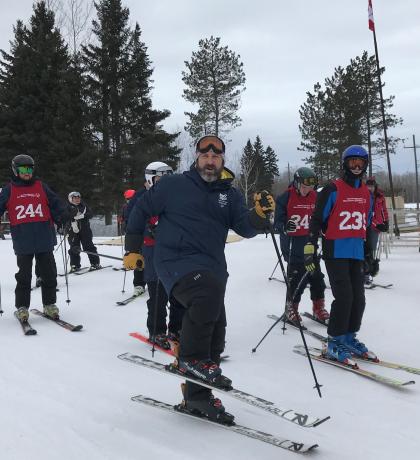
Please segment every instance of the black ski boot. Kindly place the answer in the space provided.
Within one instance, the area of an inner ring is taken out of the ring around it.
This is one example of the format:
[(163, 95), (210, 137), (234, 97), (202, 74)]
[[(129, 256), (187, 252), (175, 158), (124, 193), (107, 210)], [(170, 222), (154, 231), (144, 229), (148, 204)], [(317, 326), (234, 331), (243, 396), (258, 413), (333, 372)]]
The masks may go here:
[(171, 348), (171, 346), (165, 333), (161, 333), (163, 334), (157, 334), (154, 338), (151, 334), (149, 337), (149, 342), (153, 343), (158, 346), (166, 350), (172, 349)]
[(228, 378), (222, 375), (222, 370), (216, 363), (210, 360), (202, 360), (200, 361), (196, 359), (191, 360), (187, 360), (180, 358), (178, 361), (178, 371), (184, 374), (193, 376), (203, 381), (221, 388), (230, 389), (232, 388), (232, 381)]
[(220, 399), (214, 397), (211, 391), (206, 399), (192, 400), (184, 400), (183, 404), (180, 405), (184, 410), (193, 414), (210, 420), (221, 424), (228, 425), (234, 425), (234, 416), (226, 411)]

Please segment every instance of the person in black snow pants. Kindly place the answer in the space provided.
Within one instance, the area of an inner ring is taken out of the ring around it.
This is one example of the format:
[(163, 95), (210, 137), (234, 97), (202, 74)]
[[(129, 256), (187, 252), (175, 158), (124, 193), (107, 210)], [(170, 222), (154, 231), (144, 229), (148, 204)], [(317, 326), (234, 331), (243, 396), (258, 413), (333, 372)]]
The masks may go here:
[(306, 282), (302, 283), (298, 292), (295, 291), (306, 272), (304, 262), (304, 246), (309, 240), (309, 222), (315, 207), (317, 178), (314, 172), (310, 168), (302, 167), (295, 172), (293, 182), (286, 191), (277, 198), (274, 224), (280, 235), (280, 243), (283, 256), (288, 264), (287, 277), (288, 275), (289, 289), (287, 303), (287, 320), (296, 326), (301, 319), (298, 309), (302, 294), (309, 282), (313, 314), (319, 321), (328, 322), (329, 314), (325, 308), (324, 294), (326, 287), (323, 274), (318, 263), (317, 269), (306, 277)]
[(28, 322), (31, 293), (32, 266), (35, 257), (38, 275), (42, 278), (41, 291), (44, 313), (52, 318), (59, 318), (59, 310), (56, 303), (57, 271), (53, 251), (54, 247), (57, 243), (54, 223), (61, 226), (67, 218), (67, 213), (65, 205), (55, 193), (44, 183), (33, 176), (35, 163), (31, 155), (21, 154), (14, 157), (12, 161), (12, 167), (13, 175), (10, 183), (3, 187), (0, 193), (0, 215), (7, 210), (9, 216), (11, 233), (14, 251), (17, 258), (18, 271), (15, 276), (17, 282), (15, 292), (15, 305), (17, 309), (16, 316), (23, 322)]
[[(124, 197), (126, 202), (121, 211), (121, 234), (125, 235), (129, 216), (130, 212), (138, 198), (146, 191), (146, 187), (142, 187), (136, 191), (131, 189), (124, 191)], [(133, 277), (133, 296), (139, 296), (145, 293), (146, 288), (146, 284), (144, 280), (144, 275), (143, 270), (135, 269)]]
[(334, 299), (332, 303), (328, 328), (328, 341), (323, 353), (329, 358), (351, 366), (357, 363), (352, 359), (353, 355), (375, 360), (377, 356), (356, 338), (356, 334), (360, 329), (365, 308), (364, 275), (364, 246), (368, 226), (372, 223), (373, 199), (362, 179), (368, 165), (368, 154), (365, 148), (359, 145), (353, 145), (346, 148), (342, 155), (342, 176), (326, 185), (318, 194), (315, 209), (310, 222), (310, 238), (304, 249), (306, 269), (311, 272), (315, 270), (316, 250), (319, 235), (322, 233), (322, 243), (323, 255)]
[[(142, 253), (145, 259), (144, 278), (148, 288), (149, 298), (147, 301), (148, 312), (147, 321), (147, 326), (149, 333), (149, 340), (166, 349), (170, 349), (172, 345), (177, 351), (179, 344), (179, 335), (182, 325), (182, 320), (185, 309), (172, 295), (169, 299), (163, 284), (160, 281), (154, 267), (154, 249), (156, 242), (157, 227), (159, 222), (158, 216), (152, 216), (147, 223), (142, 249)], [(170, 174), (174, 174), (172, 168), (164, 162), (153, 162), (146, 166), (145, 175), (145, 186), (148, 191), (165, 175)], [(167, 327), (166, 323), (168, 299), (169, 301), (169, 322)]]
[[(70, 256), (70, 272), (78, 271), (81, 267), (81, 258), (80, 254), (81, 246), (85, 252), (86, 251), (97, 253), (96, 247), (93, 243), (93, 236), (89, 221), (92, 216), (92, 212), (88, 207), (81, 199), (81, 195), (78, 191), (69, 192), (68, 199), (69, 203), (68, 208), (69, 215), (72, 216), (68, 224), (68, 239), (70, 247), (68, 252)], [(101, 268), (99, 255), (87, 254), (91, 265), (90, 270), (96, 270)]]
[[(235, 175), (224, 166), (225, 145), (217, 135), (206, 135), (196, 143), (196, 159), (190, 169), (182, 174), (166, 175), (138, 200), (129, 217), (126, 236), (124, 266), (130, 269), (144, 265), (144, 259), (139, 250), (148, 220), (153, 216), (158, 216), (159, 222), (156, 231), (156, 244), (154, 250), (154, 267), (169, 296), (171, 295), (185, 307), (180, 338), (180, 350), (177, 362), (177, 371), (221, 387), (230, 388), (232, 381), (222, 374), (219, 364), (225, 341), (226, 318), (224, 299), (228, 275), (224, 251), (229, 228), (245, 238), (255, 237), (259, 231), (267, 228), (267, 217), (275, 210), (274, 198), (266, 191), (255, 194), (255, 206), (250, 210), (246, 207), (243, 195), (231, 185)], [(182, 408), (187, 411), (198, 411), (205, 417), (220, 423), (233, 423), (234, 416), (226, 412), (220, 400), (212, 395), (210, 389), (187, 381), (184, 387)]]

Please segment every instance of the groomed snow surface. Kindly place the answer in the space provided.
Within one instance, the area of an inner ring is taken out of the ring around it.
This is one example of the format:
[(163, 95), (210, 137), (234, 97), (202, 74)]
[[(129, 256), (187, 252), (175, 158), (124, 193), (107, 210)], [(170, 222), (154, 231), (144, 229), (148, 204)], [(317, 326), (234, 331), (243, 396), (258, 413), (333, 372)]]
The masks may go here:
[[(117, 359), (117, 355), (127, 351), (151, 358), (150, 347), (128, 336), (131, 331), (146, 333), (146, 294), (123, 308), (114, 304), (132, 293), (132, 273), (127, 273), (126, 294), (121, 293), (124, 273), (108, 269), (80, 276), (69, 276), (71, 304), (67, 305), (64, 278), (59, 278), (58, 302), (62, 318), (75, 324), (84, 324), (84, 331), (72, 333), (42, 318), (31, 315), (30, 322), (39, 334), (35, 336), (24, 336), (13, 314), (16, 264), (10, 238), (0, 242), (1, 257), (0, 274), (4, 315), (0, 320), (0, 460), (138, 460), (143, 458), (164, 459), (262, 459), (297, 458), (296, 454), (204, 423), (143, 406), (130, 400), (131, 396), (142, 394), (173, 404), (181, 401), (180, 380)], [(262, 411), (225, 396), (221, 398), (228, 411), (234, 414), (238, 423), (297, 441), (319, 445), (317, 451), (307, 456), (325, 460), (418, 459), (420, 422), (420, 376), (367, 364), (361, 364), (372, 371), (404, 380), (418, 379), (418, 384), (398, 390), (322, 363), (313, 363), (319, 380), (322, 385), (322, 400), (316, 393), (307, 360), (292, 352), (293, 346), (302, 343), (298, 332), (289, 328), (283, 336), (280, 326), (272, 331), (254, 355), (250, 352), (271, 324), (268, 314), (280, 314), (284, 307), (285, 285), (268, 279), (277, 261), (271, 239), (260, 236), (253, 239), (226, 245), (226, 253), (230, 275), (226, 298), (228, 322), (226, 351), (232, 358), (223, 364), (223, 372), (232, 379), (236, 387), (275, 402), (282, 407), (321, 417), (330, 415), (332, 419), (316, 428), (301, 428)], [(419, 340), (420, 317), (419, 278), (420, 255), (417, 248), (394, 248), (388, 259), (382, 260), (377, 282), (395, 284), (391, 290), (377, 289), (366, 292), (367, 304), (360, 339), (385, 360), (420, 367)], [(121, 257), (120, 247), (98, 246), (99, 252)], [(39, 289), (32, 293), (31, 307), (41, 307), (41, 293)], [(310, 311), (309, 292), (305, 292), (300, 311)], [(325, 334), (323, 326), (304, 320), (312, 329)], [(155, 359), (163, 363), (170, 362), (167, 356), (156, 351)], [(58, 271), (63, 272), (60, 249), (56, 254)], [(307, 338), (309, 345), (318, 346), (317, 340)], [(326, 290), (327, 304), (331, 302), (331, 290)], [(87, 257), (82, 255), (82, 266), (88, 265)], [(101, 263), (120, 263), (103, 259)]]

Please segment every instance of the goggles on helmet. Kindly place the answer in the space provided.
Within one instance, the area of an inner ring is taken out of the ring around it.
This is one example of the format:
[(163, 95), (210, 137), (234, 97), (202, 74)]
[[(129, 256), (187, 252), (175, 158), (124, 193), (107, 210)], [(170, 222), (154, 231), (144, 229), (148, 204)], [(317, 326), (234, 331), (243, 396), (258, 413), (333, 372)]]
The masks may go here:
[(32, 174), (35, 167), (27, 165), (29, 166), (18, 166), (17, 168), (17, 172), (20, 174)]
[(212, 150), (217, 154), (225, 154), (225, 145), (223, 141), (219, 137), (215, 136), (205, 136), (198, 141), (196, 147), (196, 151), (200, 153), (206, 153)]
[(169, 166), (167, 170), (145, 170), (145, 175), (149, 175), (153, 177), (158, 176), (168, 175), (173, 174), (173, 170)]
[(309, 177), (305, 178), (301, 178), (299, 179), (300, 183), (306, 186), (313, 186), (313, 187), (317, 186), (318, 182), (316, 177)]
[(364, 169), (366, 166), (367, 162), (364, 158), (358, 157), (350, 157), (345, 160), (347, 165), (349, 169), (356, 169), (357, 167), (360, 169)]

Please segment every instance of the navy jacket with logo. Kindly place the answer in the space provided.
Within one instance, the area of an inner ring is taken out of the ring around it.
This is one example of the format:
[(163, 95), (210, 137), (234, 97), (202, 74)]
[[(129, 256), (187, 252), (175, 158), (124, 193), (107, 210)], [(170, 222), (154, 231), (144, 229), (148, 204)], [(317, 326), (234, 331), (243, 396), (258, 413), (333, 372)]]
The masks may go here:
[(159, 216), (159, 223), (156, 230), (156, 245), (154, 251), (154, 263), (156, 271), (167, 292), (170, 293), (175, 283), (185, 275), (197, 270), (208, 270), (223, 281), (227, 280), (228, 275), (224, 251), (228, 230), (232, 229), (241, 236), (248, 238), (255, 236), (257, 232), (250, 220), (251, 211), (246, 208), (242, 194), (232, 186), (233, 174), (227, 169), (223, 170), (222, 178), (212, 183), (204, 182), (193, 165), (190, 170), (182, 174), (166, 175), (154, 186), (137, 200), (129, 216), (126, 239), (126, 251), (138, 252), (149, 216)]

